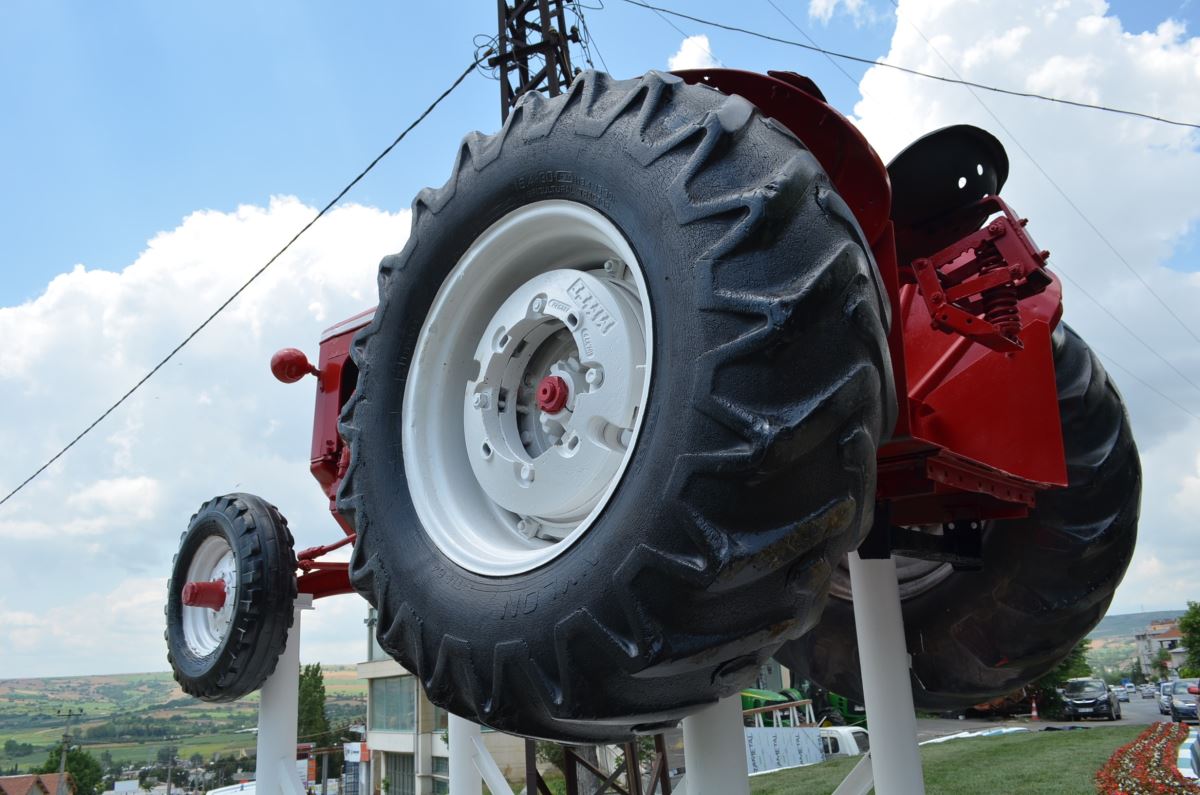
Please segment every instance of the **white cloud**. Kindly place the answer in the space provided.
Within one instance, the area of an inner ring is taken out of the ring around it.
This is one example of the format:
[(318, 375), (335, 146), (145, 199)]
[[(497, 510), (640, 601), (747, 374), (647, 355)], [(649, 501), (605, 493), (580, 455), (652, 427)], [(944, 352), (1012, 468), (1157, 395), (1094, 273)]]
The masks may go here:
[[(1200, 223), (1196, 186), (1200, 184), (1200, 138), (1193, 130), (978, 91), (980, 99), (1001, 119), (1006, 131), (967, 90), (873, 66), (864, 76), (854, 119), (887, 161), (919, 135), (946, 125), (968, 122), (992, 131), (1006, 145), (1012, 166), (1004, 195), (1030, 222), (1029, 229), (1039, 244), (1052, 252), (1051, 266), (1071, 279), (1064, 286), (1065, 319), (1096, 348), (1198, 415), (1200, 394), (1135, 340), (1082, 292), (1086, 290), (1196, 383), (1200, 383), (1200, 345), (1179, 326), (1050, 185), (1020, 148), (1024, 147), (1193, 331), (1200, 331), (1200, 274), (1164, 268), (1189, 233), (1194, 235)], [(1022, 2), (922, 3), (902, 0), (887, 62), (938, 74), (952, 73), (926, 40), (967, 80), (1195, 121), (1200, 103), (1200, 38), (1187, 36), (1181, 24), (1166, 20), (1151, 32), (1129, 34), (1100, 0), (1026, 0)], [(1195, 543), (1200, 494), (1200, 424), (1117, 368), (1107, 365), (1128, 404), (1143, 460), (1144, 482), (1138, 552), (1112, 608), (1118, 612), (1182, 606), (1186, 599), (1199, 597), (1200, 548)], [(1184, 263), (1192, 271), (1200, 270), (1200, 262)], [(990, 20), (982, 34), (978, 20)]]
[(668, 69), (672, 71), (690, 69), (696, 69), (718, 67), (722, 65), (713, 53), (707, 35), (696, 35), (685, 38), (681, 43), (679, 50), (668, 59)]
[[(8, 584), (0, 607), (0, 677), (161, 670), (166, 667), (162, 628), (165, 582), (182, 531), (201, 501), (240, 489), (262, 495), (286, 514), (300, 548), (342, 537), (308, 468), (315, 380), (285, 386), (272, 379), (267, 365), (274, 350), (295, 345), (315, 357), (321, 328), (374, 304), (378, 259), (401, 248), (408, 235), (409, 216), (349, 204), (330, 213), (105, 423), (0, 510), (0, 539), (4, 540), (0, 580)], [(316, 212), (293, 198), (273, 198), (268, 207), (242, 206), (231, 212), (199, 211), (152, 239), (137, 260), (118, 272), (79, 267), (52, 280), (42, 295), (19, 306), (0, 308), (0, 386), (7, 410), (0, 414), (0, 440), (22, 453), (0, 459), (0, 483), (13, 486), (115, 400), (219, 304)], [(366, 653), (362, 622), (345, 616), (365, 614), (365, 601), (348, 596), (318, 603), (317, 614), (328, 612), (340, 620), (309, 619), (301, 652), (322, 648), (327, 662), (355, 662)]]
[(863, 0), (810, 0), (808, 12), (810, 18), (815, 19), (823, 23), (828, 23), (840, 5), (844, 7), (846, 13), (857, 19), (863, 12), (864, 5)]

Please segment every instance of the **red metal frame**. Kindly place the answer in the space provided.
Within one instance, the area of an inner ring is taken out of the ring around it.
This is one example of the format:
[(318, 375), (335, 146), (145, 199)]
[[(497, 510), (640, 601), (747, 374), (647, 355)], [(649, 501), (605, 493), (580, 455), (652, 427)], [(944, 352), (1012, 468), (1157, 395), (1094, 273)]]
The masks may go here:
[(1044, 267), (1048, 254), (1037, 249), (1025, 230), (1025, 225), (998, 196), (982, 200), (994, 217), (982, 228), (928, 259), (899, 263), (891, 218), (891, 190), (886, 168), (860, 131), (826, 102), (809, 79), (789, 72), (750, 73), (736, 70), (710, 69), (677, 72), (683, 79), (742, 96), (797, 135), (816, 156), (857, 219), (871, 248), (893, 310), (889, 344), (898, 403), (898, 418), (890, 441), (879, 450), (878, 498), (891, 504), (892, 522), (902, 525), (936, 524), (959, 519), (1009, 518), (1026, 514), (1041, 490), (1067, 485), (1050, 337), (1061, 316), (1061, 285)]
[[(987, 197), (967, 211), (986, 209), (991, 218), (982, 228), (932, 256), (899, 262), (891, 213), (892, 195), (886, 167), (858, 129), (825, 101), (811, 80), (791, 72), (755, 73), (711, 68), (677, 72), (685, 80), (743, 96), (792, 132), (813, 152), (854, 214), (871, 249), (892, 308), (889, 347), (899, 409), (891, 440), (878, 451), (878, 499), (890, 503), (891, 522), (901, 525), (937, 524), (958, 519), (1012, 518), (1026, 514), (1040, 491), (1067, 485), (1050, 337), (1062, 314), (1061, 285), (1045, 266), (1048, 255), (1033, 244), (1021, 219), (998, 197)], [(318, 597), (351, 591), (345, 563), (319, 562), (316, 558), (353, 540), (354, 530), (335, 509), (336, 492), (348, 464), (348, 449), (337, 432), (338, 416), (353, 389), (356, 374), (348, 353), (354, 333), (371, 321), (372, 308), (326, 331), (321, 338), (310, 469), (330, 501), (330, 511), (348, 537), (299, 554), (300, 590)], [(295, 380), (310, 372), (302, 355), (289, 351), (274, 362), (282, 380)]]

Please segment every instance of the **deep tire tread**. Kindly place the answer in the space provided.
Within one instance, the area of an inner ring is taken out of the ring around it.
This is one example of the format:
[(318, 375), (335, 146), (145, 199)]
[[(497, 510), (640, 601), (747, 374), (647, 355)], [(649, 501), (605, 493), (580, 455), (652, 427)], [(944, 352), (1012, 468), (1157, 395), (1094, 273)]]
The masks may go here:
[[(168, 659), (177, 682), (186, 693), (207, 702), (229, 702), (255, 691), (274, 671), (293, 622), (296, 591), (294, 540), (283, 515), (272, 505), (253, 495), (237, 493), (208, 500), (191, 518), (188, 530), (181, 535), (181, 551), (173, 560), (173, 576), (168, 584), (167, 625), (164, 635), (168, 648)], [(182, 638), (180, 595), (191, 559), (179, 560), (198, 539), (214, 533), (223, 532), (236, 552), (239, 572), (238, 606), (225, 644), (203, 659), (195, 657)]]
[[(413, 202), (413, 232), (403, 252), (384, 259), (380, 267), (381, 308), (350, 349), (360, 369), (360, 388), (343, 410), (341, 432), (351, 446), (351, 463), (339, 493), (338, 508), (359, 530), (351, 581), (378, 609), (380, 643), (416, 674), (435, 703), (501, 729), (560, 739), (624, 738), (640, 723), (674, 720), (703, 703), (736, 691), (779, 643), (804, 631), (816, 620), (832, 561), (857, 544), (870, 521), (875, 449), (894, 413), (890, 367), (886, 344), (886, 306), (867, 244), (851, 217), (829, 217), (831, 186), (815, 158), (743, 99), (684, 84), (678, 77), (652, 72), (638, 80), (618, 81), (597, 73), (583, 73), (564, 95), (550, 100), (527, 92), (496, 136), (467, 135), (460, 147), (451, 177), (441, 188), (422, 190)], [(610, 593), (620, 608), (607, 619), (582, 606), (559, 618), (553, 630), (554, 654), (542, 656), (518, 638), (501, 639), (485, 655), (494, 661), (490, 670), (462, 664), (483, 651), (449, 635), (434, 639), (410, 603), (391, 594), (362, 480), (363, 410), (376, 337), (387, 327), (389, 284), (421, 248), (420, 231), (508, 148), (567, 133), (592, 138), (621, 135), (621, 150), (643, 167), (674, 168), (664, 201), (679, 226), (720, 223), (724, 228), (697, 258), (695, 307), (725, 317), (736, 332), (702, 353), (690, 408), (723, 427), (723, 445), (675, 459), (662, 498), (686, 518), (690, 544), (676, 550), (636, 544), (610, 567)], [(840, 492), (811, 515), (779, 523), (772, 530), (744, 531), (696, 504), (688, 494), (712, 477), (730, 483), (784, 476), (796, 467), (795, 446), (838, 449), (837, 460), (854, 462)], [(832, 334), (854, 339), (844, 359), (817, 373), (781, 405), (749, 406), (721, 380), (733, 367), (757, 367), (763, 374), (775, 357), (820, 347)], [(815, 251), (816, 262), (756, 286), (732, 289), (722, 269), (743, 266), (738, 257), (770, 248), (787, 230), (812, 227), (837, 244)], [(640, 712), (616, 699), (606, 705), (603, 685), (582, 673), (598, 666), (621, 672), (622, 687), (647, 687), (658, 677), (687, 677), (695, 695)], [(714, 195), (695, 192), (711, 170), (734, 156), (750, 159), (768, 141), (791, 152), (744, 187)], [(656, 608), (664, 580), (696, 617), (696, 631), (677, 618), (666, 624)], [(702, 617), (716, 595), (747, 607), (745, 621), (718, 627)], [(761, 604), (759, 589), (786, 594), (777, 604)], [(583, 717), (606, 722), (585, 728)]]

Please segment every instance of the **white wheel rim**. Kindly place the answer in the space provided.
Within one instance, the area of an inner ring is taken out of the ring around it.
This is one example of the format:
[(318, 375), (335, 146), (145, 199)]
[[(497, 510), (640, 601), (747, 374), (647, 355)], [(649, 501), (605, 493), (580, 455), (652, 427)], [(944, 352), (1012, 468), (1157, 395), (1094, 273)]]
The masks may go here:
[(219, 648), (228, 634), (237, 597), (236, 555), (224, 536), (210, 536), (204, 540), (196, 551), (188, 568), (185, 581), (179, 585), (181, 591), (185, 583), (221, 580), (225, 583), (225, 603), (218, 611), (207, 607), (182, 605), (182, 625), (184, 641), (191, 652), (199, 657), (208, 656)]
[[(652, 365), (653, 327), (647, 288), (639, 262), (621, 232), (602, 213), (575, 202), (555, 200), (531, 204), (511, 212), (476, 239), (442, 284), (418, 336), (404, 395), (402, 445), (407, 485), (419, 519), (436, 546), (458, 565), (484, 576), (504, 576), (531, 570), (559, 556), (587, 532), (612, 495), (635, 449), (649, 390)], [(557, 411), (544, 411), (535, 393), (548, 377), (565, 389), (567, 404)]]

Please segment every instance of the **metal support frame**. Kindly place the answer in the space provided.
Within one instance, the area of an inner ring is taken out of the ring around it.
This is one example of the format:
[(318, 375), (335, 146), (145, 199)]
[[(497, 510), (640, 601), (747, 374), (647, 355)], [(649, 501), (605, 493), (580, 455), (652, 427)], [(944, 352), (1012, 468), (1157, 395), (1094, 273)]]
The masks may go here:
[[(848, 556), (863, 689), (871, 736), (870, 760), (857, 766), (844, 783), (849, 785), (852, 777), (862, 786), (864, 765), (869, 765), (867, 778), (873, 777), (877, 795), (923, 795), (924, 787), (920, 755), (917, 744), (916, 723), (895, 562), (891, 556), (865, 559), (854, 551)], [(868, 790), (839, 788), (837, 792), (841, 795)]]
[(749, 795), (748, 769), (740, 695), (733, 694), (683, 720), (683, 726), (687, 795)]
[(528, 91), (541, 91), (552, 97), (561, 93), (572, 82), (575, 72), (570, 61), (569, 44), (581, 41), (576, 27), (567, 28), (563, 0), (517, 0), (511, 8), (506, 0), (498, 0), (499, 31), (497, 41), (497, 54), (487, 61), (488, 66), (498, 67), (501, 98), (501, 116), (503, 120), (522, 95)]
[(294, 604), (294, 620), (274, 672), (261, 687), (256, 756), (256, 795), (305, 795), (296, 772), (300, 632), (302, 611), (314, 609), (312, 594), (299, 593)]

